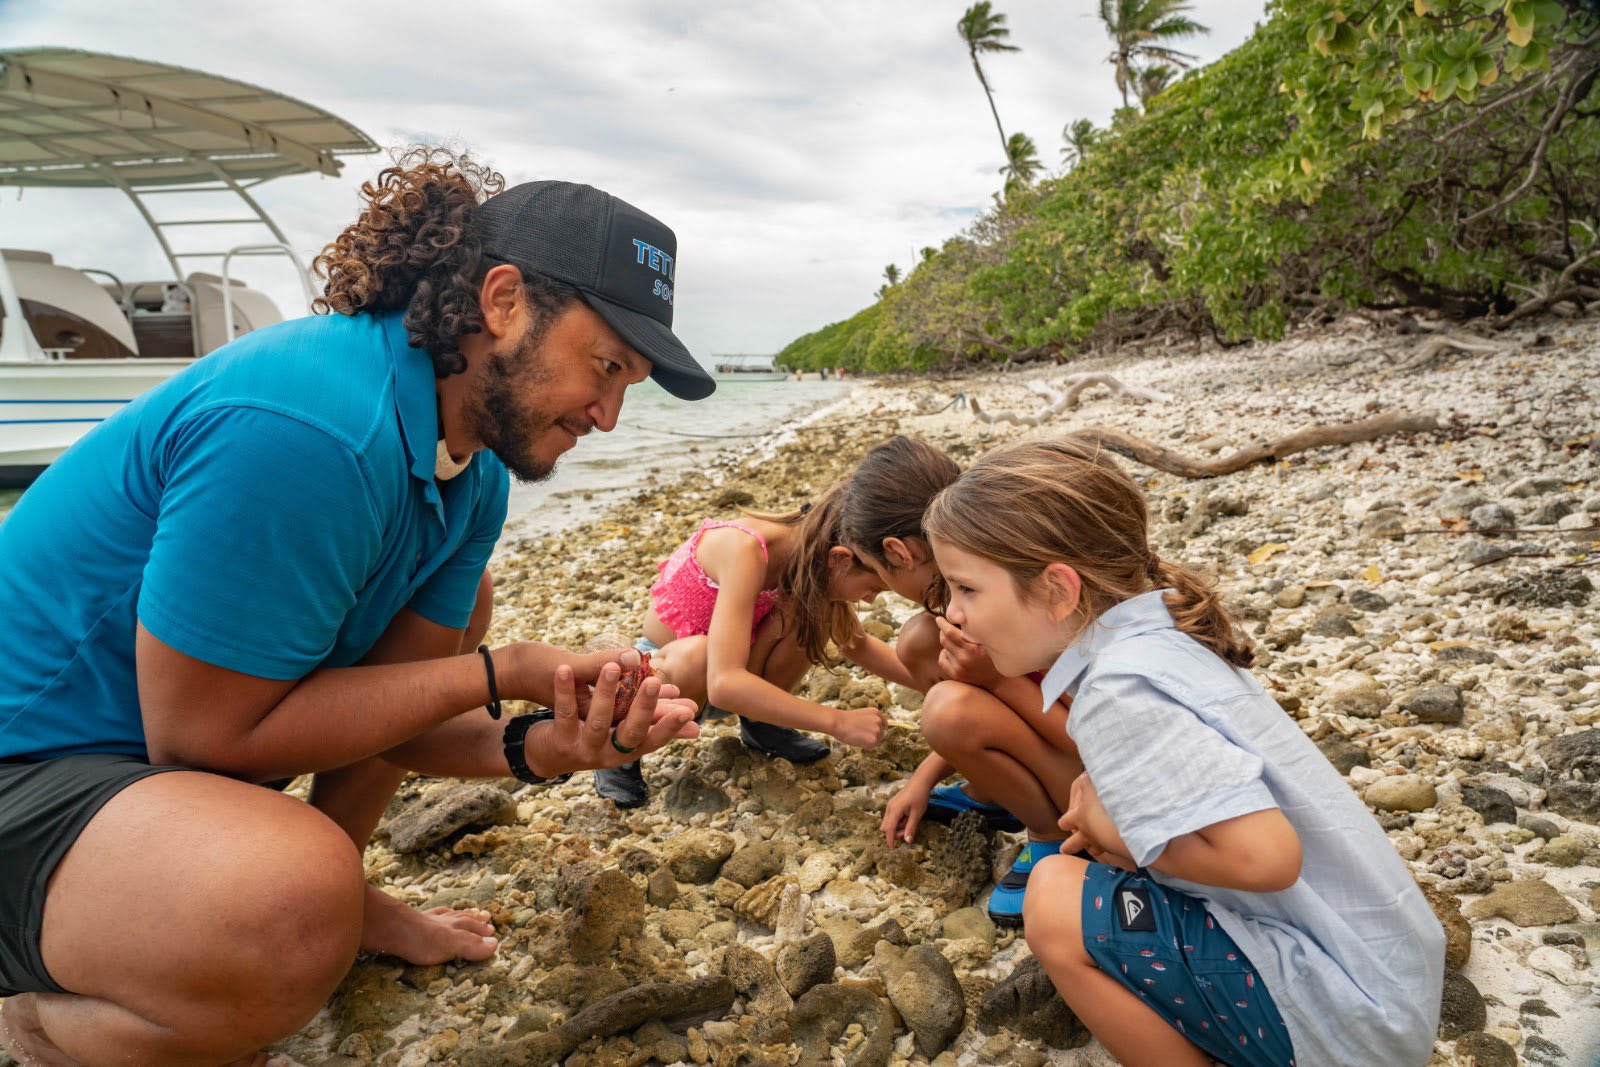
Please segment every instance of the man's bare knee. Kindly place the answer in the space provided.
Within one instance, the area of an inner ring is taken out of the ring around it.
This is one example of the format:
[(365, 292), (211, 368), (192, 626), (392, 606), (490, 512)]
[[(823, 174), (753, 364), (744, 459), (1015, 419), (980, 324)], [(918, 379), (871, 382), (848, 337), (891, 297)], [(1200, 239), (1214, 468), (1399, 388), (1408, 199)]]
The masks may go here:
[(973, 741), (981, 736), (973, 731), (974, 698), (985, 692), (967, 684), (953, 681), (942, 681), (930, 688), (925, 697), (920, 714), (920, 724), (923, 735), (935, 750), (941, 753), (969, 748)]

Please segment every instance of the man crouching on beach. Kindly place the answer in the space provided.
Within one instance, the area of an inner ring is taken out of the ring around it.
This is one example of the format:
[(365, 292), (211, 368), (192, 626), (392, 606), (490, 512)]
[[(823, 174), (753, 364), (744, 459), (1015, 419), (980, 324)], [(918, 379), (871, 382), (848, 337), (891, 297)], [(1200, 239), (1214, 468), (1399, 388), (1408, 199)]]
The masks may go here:
[[(327, 284), (320, 315), (257, 331), (204, 358), (97, 427), (39, 478), (0, 528), (0, 998), (0, 1041), (22, 1064), (214, 1064), (261, 1059), (255, 1050), (298, 1029), (320, 1009), (361, 948), (423, 964), (491, 956), (495, 932), (482, 911), (416, 911), (364, 881), (361, 851), (406, 771), (443, 776), (508, 776), (535, 782), (581, 769), (616, 766), (694, 732), (694, 705), (652, 679), (615, 729), (611, 715), (619, 663), (632, 665), (633, 651), (581, 656), (532, 642), (479, 651), (493, 601), (486, 566), (507, 512), (508, 473), (539, 480), (584, 433), (614, 428), (626, 387), (650, 376), (681, 399), (708, 396), (714, 384), (671, 333), (674, 233), (652, 217), (592, 187), (544, 181), (506, 189), (493, 171), (437, 151), (415, 149), (362, 189), (366, 210), (318, 259)], [(310, 805), (262, 786), (314, 772)], [(498, 699), (535, 701), (555, 711), (498, 720)]]

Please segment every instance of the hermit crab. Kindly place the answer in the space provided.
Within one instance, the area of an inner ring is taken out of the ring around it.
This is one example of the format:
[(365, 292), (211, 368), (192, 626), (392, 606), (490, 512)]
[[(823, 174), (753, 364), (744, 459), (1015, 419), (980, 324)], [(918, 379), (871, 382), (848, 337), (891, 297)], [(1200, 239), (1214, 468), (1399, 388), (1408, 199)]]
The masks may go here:
[[(631, 668), (624, 668), (619, 682), (614, 705), (613, 723), (620, 723), (626, 716), (634, 699), (645, 681), (652, 676), (660, 677), (660, 673), (652, 666), (650, 652), (642, 652), (639, 664)], [(634, 642), (618, 633), (603, 633), (589, 640), (581, 650), (586, 653), (600, 652), (632, 647)]]

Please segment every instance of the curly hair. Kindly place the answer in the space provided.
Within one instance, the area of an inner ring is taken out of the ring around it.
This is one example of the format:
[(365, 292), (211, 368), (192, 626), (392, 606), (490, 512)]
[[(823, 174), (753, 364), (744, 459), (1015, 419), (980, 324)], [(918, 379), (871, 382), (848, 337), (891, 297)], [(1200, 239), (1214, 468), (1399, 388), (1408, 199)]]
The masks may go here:
[[(323, 249), (312, 263), (317, 276), (325, 280), (324, 294), (312, 305), (317, 313), (351, 314), (405, 309), (404, 323), (411, 346), (429, 352), (438, 378), (466, 370), (459, 348), (461, 338), (482, 331), (484, 323), (479, 293), (485, 274), (499, 262), (485, 254), (474, 220), (476, 206), (505, 188), (503, 176), (463, 152), (435, 146), (418, 145), (394, 151), (392, 164), (360, 187), (365, 206), (359, 218)], [(575, 288), (547, 277), (524, 271), (522, 292), (534, 314), (535, 330), (547, 328), (554, 315), (581, 298)]]

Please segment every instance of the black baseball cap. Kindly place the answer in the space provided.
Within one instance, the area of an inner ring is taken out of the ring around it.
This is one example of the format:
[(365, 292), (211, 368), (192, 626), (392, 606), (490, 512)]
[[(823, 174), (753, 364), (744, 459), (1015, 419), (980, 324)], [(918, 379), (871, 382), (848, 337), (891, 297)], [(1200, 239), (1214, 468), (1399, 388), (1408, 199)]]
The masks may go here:
[(715, 382), (671, 331), (674, 302), (676, 240), (672, 229), (627, 202), (588, 185), (549, 180), (519, 184), (492, 197), (477, 208), (475, 215), (485, 253), (527, 271), (536, 272), (576, 287), (584, 300), (623, 340), (653, 364), (652, 378), (679, 399), (698, 400), (715, 392)]

